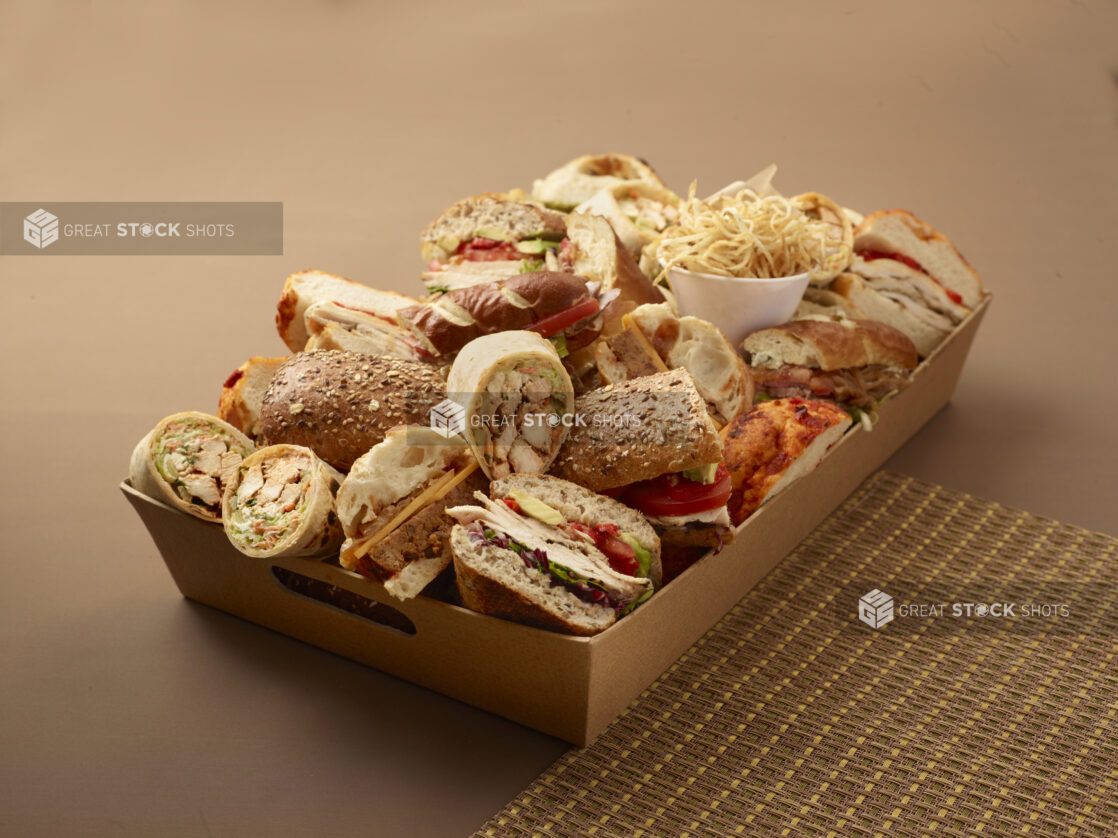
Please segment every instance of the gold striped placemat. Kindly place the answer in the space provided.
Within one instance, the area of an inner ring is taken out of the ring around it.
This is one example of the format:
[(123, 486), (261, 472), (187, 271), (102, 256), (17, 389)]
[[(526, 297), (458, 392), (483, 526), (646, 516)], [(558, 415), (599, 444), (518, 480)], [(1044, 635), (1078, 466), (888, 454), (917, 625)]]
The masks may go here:
[(888, 472), (878, 472), (628, 708), (590, 747), (568, 751), (476, 834), (484, 836), (978, 835), (1118, 835), (1118, 540)]

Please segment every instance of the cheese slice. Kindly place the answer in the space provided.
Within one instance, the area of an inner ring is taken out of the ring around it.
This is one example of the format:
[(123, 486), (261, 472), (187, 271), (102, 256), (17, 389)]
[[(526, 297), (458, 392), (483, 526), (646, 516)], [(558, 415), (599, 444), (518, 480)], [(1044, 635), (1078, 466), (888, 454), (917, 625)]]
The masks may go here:
[(622, 327), (630, 331), (633, 335), (638, 344), (646, 353), (659, 371), (665, 372), (669, 371), (669, 367), (664, 362), (643, 332), (636, 324), (629, 313), (622, 316)]
[(352, 552), (353, 558), (362, 558), (374, 547), (402, 525), (406, 520), (426, 506), (444, 497), (465, 480), (479, 467), (476, 460), (471, 460), (470, 464), (457, 472), (451, 471), (439, 478), (424, 489), (381, 529), (366, 539), (362, 540)]

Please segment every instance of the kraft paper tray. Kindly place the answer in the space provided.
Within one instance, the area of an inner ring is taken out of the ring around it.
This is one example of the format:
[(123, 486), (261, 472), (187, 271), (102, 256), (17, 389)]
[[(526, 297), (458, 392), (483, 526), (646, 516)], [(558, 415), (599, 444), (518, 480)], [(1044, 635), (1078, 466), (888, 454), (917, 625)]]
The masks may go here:
[(243, 555), (230, 545), (221, 527), (195, 519), (136, 492), (126, 481), (120, 487), (143, 521), (182, 595), (579, 745), (587, 744), (803, 539), (864, 480), (949, 401), (990, 299), (988, 295), (944, 343), (916, 369), (911, 386), (880, 408), (880, 420), (871, 433), (855, 426), (831, 449), (816, 470), (792, 485), (740, 526), (735, 541), (719, 553), (705, 556), (627, 618), (593, 638), (570, 637), (492, 618), (429, 597), (397, 602), (380, 584), (326, 561), (301, 558), (262, 560)]

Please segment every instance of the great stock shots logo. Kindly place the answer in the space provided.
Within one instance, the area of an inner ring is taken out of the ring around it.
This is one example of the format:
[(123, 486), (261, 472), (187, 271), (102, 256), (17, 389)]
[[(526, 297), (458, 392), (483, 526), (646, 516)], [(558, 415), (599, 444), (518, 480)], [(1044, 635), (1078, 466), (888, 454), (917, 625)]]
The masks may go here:
[(429, 416), (429, 423), (432, 430), (447, 439), (461, 433), (466, 427), (466, 414), (463, 406), (448, 397), (430, 409)]
[(25, 241), (40, 249), (47, 247), (59, 238), (59, 218), (45, 209), (41, 208), (24, 218), (23, 231), (23, 237)]
[(18, 202), (2, 201), (0, 205), (0, 255), (66, 256), (71, 255), (282, 255), (283, 207), (282, 202), (77, 202), (51, 201), (49, 209), (38, 202)]
[(858, 615), (860, 620), (875, 629), (883, 627), (894, 619), (894, 601), (892, 597), (878, 589), (874, 589), (859, 600), (858, 609)]

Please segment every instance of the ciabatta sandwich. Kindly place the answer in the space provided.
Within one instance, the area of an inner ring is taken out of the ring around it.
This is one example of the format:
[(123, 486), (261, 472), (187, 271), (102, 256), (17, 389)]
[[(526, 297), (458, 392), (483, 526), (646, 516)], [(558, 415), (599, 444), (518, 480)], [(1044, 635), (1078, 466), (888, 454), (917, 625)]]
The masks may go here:
[(832, 320), (822, 318), (798, 320), (755, 332), (746, 337), (742, 344), (758, 391), (771, 398), (793, 397), (828, 400), (853, 411), (871, 413), (880, 401), (908, 385), (910, 371), (917, 366), (918, 354), (911, 340), (902, 333), (882, 323), (868, 320)]
[(305, 323), (309, 338), (306, 343), (305, 351), (320, 350), (337, 350), (401, 358), (408, 360), (438, 362), (437, 357), (433, 356), (405, 329), (396, 322), (367, 312), (356, 310), (332, 301), (320, 301), (308, 307), (305, 313)]
[(854, 230), (854, 250), (866, 263), (886, 259), (897, 262), (925, 275), (942, 287), (951, 301), (971, 309), (982, 299), (983, 291), (981, 278), (946, 236), (905, 210), (871, 212)]
[(493, 482), (489, 498), (480, 492), (474, 494), (478, 504), (447, 508), (447, 513), (457, 521), (450, 538), (458, 587), (463, 606), (479, 612), (569, 634), (592, 635), (605, 629), (651, 596), (660, 574), (660, 545), (655, 533), (641, 515), (611, 499), (547, 475), (513, 475)]
[(315, 270), (307, 270), (292, 274), (287, 279), (277, 307), (276, 320), (277, 329), (285, 344), (294, 352), (304, 351), (309, 336), (305, 320), (307, 309), (317, 302), (332, 302), (391, 321), (398, 309), (417, 303), (415, 299), (395, 292), (378, 290), (338, 276)]
[(341, 566), (383, 582), (387, 591), (401, 601), (416, 596), (451, 563), (449, 539), (452, 522), (444, 513), (446, 507), (468, 503), (475, 492), (489, 486), (464, 440), (456, 435), (446, 437), (428, 427), (416, 425), (396, 427), (354, 463), (337, 494), (337, 512), (345, 538), (340, 555)]

